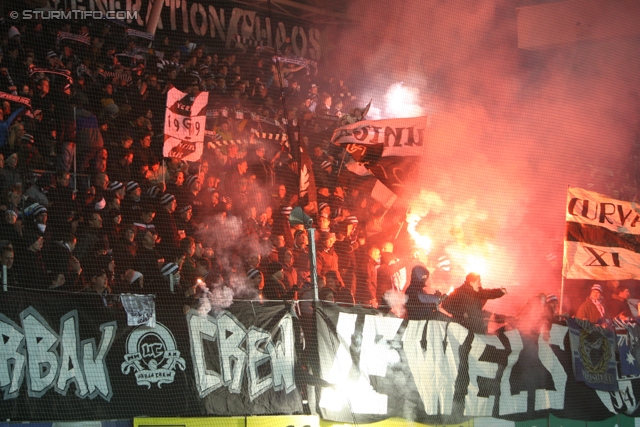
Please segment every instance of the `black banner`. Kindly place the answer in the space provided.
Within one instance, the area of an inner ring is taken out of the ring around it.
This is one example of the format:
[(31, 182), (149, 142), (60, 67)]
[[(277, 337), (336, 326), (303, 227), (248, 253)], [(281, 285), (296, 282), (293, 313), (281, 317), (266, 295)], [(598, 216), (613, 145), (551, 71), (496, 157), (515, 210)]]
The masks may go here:
[[(328, 385), (320, 389), (318, 407), (321, 418), (339, 422), (368, 423), (391, 417), (398, 417), (429, 424), (459, 423), (467, 417), (494, 417), (518, 421), (546, 418), (550, 413), (561, 418), (588, 420), (603, 420), (618, 412), (636, 417), (640, 412), (636, 395), (640, 396), (640, 380), (618, 380), (619, 391), (611, 392), (597, 391), (574, 379), (567, 326), (554, 324), (545, 332), (533, 336), (514, 329), (495, 335), (474, 334), (458, 324), (445, 320), (409, 321), (389, 316), (384, 317), (374, 310), (338, 307), (332, 304), (325, 304), (317, 311), (319, 364), (316, 368)], [(597, 357), (597, 350), (590, 350), (590, 357)]]
[(125, 419), (143, 415), (163, 417), (176, 416), (293, 414), (302, 412), (300, 392), (294, 378), (295, 351), (294, 344), (294, 323), (288, 307), (281, 303), (236, 301), (227, 310), (202, 317), (194, 309), (185, 316), (177, 295), (156, 298), (156, 328), (127, 326), (126, 312), (120, 307), (106, 307), (102, 298), (96, 294), (57, 294), (11, 289), (0, 302), (0, 388), (3, 400), (0, 417), (14, 421)]
[[(441, 320), (409, 321), (362, 308), (344, 308), (323, 302), (316, 312), (317, 334), (310, 318), (303, 314), (301, 322), (283, 302), (235, 301), (225, 310), (202, 315), (193, 309), (185, 315), (177, 295), (156, 296), (156, 327), (128, 326), (126, 313), (111, 295), (106, 300), (96, 294), (70, 294), (12, 289), (0, 301), (0, 390), (3, 399), (0, 416), (15, 421), (127, 419), (138, 416), (167, 417), (274, 415), (303, 413), (302, 389), (315, 385), (317, 401), (311, 403), (323, 419), (351, 423), (367, 423), (395, 417), (432, 424), (456, 423), (471, 417), (494, 417), (517, 421), (545, 418), (550, 414), (567, 419), (602, 420), (616, 413), (639, 416), (638, 379), (618, 379), (618, 392), (597, 391), (574, 379), (567, 326), (555, 324), (538, 336), (511, 329), (495, 335), (473, 334), (457, 323)], [(598, 365), (598, 349), (586, 346), (580, 357), (590, 357), (590, 364)], [(298, 366), (301, 349), (305, 349), (304, 366)]]

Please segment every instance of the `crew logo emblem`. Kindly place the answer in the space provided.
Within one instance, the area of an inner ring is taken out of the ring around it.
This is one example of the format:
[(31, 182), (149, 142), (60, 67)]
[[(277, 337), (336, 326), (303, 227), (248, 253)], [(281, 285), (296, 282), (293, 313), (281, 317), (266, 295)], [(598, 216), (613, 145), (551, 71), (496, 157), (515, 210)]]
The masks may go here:
[(152, 328), (145, 326), (140, 326), (132, 331), (127, 339), (126, 348), (127, 352), (124, 357), (125, 361), (121, 366), (121, 372), (127, 376), (132, 370), (135, 374), (136, 381), (139, 386), (147, 386), (149, 390), (154, 382), (160, 389), (163, 384), (173, 383), (175, 376), (175, 369), (179, 368), (184, 371), (186, 367), (186, 363), (176, 348), (176, 343), (173, 335), (170, 330), (160, 323), (156, 323), (156, 327)]

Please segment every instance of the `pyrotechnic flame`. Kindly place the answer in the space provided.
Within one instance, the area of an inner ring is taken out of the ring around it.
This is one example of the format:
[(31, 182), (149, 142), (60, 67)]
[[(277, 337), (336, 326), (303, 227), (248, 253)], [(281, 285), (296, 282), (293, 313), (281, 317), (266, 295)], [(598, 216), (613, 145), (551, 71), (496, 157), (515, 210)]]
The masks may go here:
[(449, 291), (445, 294), (449, 295), (454, 291), (454, 287), (452, 285), (449, 289)]
[(403, 86), (401, 82), (391, 87), (388, 93), (387, 100), (387, 106), (389, 110), (394, 111), (402, 111), (407, 104), (413, 103), (413, 98), (412, 93)]
[(360, 363), (361, 374), (356, 380), (341, 370), (347, 366), (339, 362), (346, 363), (345, 357), (349, 357), (346, 349), (341, 346), (338, 350), (336, 362), (329, 372), (327, 381), (334, 386), (323, 388), (319, 403), (319, 407), (338, 411), (345, 407), (349, 408), (354, 413), (371, 413), (371, 407), (375, 408), (382, 414), (386, 414), (388, 396), (377, 392), (373, 388), (370, 381), (371, 372), (383, 372), (390, 367), (399, 364), (401, 360), (398, 350), (389, 342), (383, 339), (376, 343), (362, 344), (373, 347), (368, 354), (373, 356), (361, 358)]
[(410, 235), (413, 239), (417, 246), (424, 250), (427, 254), (430, 252), (432, 245), (432, 240), (427, 235), (421, 234), (417, 232), (416, 227), (421, 218), (420, 216), (413, 214), (408, 214), (407, 217), (407, 230)]
[(466, 273), (470, 273), (473, 272), (478, 274), (482, 276), (488, 271), (487, 264), (486, 260), (482, 256), (474, 254), (468, 254), (464, 257), (466, 258), (464, 268)]
[[(420, 226), (420, 233), (417, 228), (423, 218), (425, 218), (432, 212), (437, 216), (444, 208), (444, 203), (437, 193), (421, 190), (419, 197), (410, 202), (409, 209), (406, 216), (407, 230), (417, 246), (425, 251), (428, 256), (432, 248), (432, 238), (424, 232), (426, 227)], [(431, 234), (432, 229), (428, 230)]]
[(400, 82), (391, 86), (386, 95), (386, 114), (390, 117), (417, 117), (423, 114), (423, 109), (417, 104), (418, 100), (418, 89), (405, 87), (402, 82)]

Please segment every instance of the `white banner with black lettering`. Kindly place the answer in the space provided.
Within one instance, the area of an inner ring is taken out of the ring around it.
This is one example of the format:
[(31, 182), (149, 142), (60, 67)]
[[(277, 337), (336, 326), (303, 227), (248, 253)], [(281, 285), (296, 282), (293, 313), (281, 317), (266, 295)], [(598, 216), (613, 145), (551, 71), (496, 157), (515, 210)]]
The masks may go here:
[(342, 126), (334, 130), (332, 142), (336, 144), (353, 144), (372, 145), (383, 144), (384, 148), (381, 157), (401, 156), (402, 157), (422, 155), (427, 125), (427, 116), (422, 117), (390, 119), (382, 120), (365, 120)]
[(640, 207), (635, 203), (613, 199), (594, 192), (578, 188), (569, 188), (567, 198), (565, 248), (563, 264), (563, 274), (566, 278), (577, 279), (610, 280), (640, 279)]
[(202, 157), (205, 133), (206, 109), (208, 98), (208, 92), (200, 92), (196, 98), (173, 87), (168, 91), (167, 96), (164, 131), (164, 139), (163, 156), (172, 157), (187, 161), (197, 161)]
[(636, 252), (626, 249), (617, 247), (616, 248), (591, 245), (580, 242), (564, 241), (564, 266), (563, 275), (569, 279), (614, 280), (640, 279), (640, 254)]

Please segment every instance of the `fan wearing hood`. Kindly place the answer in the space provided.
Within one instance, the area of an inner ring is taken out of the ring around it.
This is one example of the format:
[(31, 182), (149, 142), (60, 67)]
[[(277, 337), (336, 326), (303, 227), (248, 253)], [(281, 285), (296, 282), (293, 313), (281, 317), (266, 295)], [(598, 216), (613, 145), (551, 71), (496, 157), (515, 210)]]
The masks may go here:
[(410, 283), (405, 292), (407, 297), (406, 308), (408, 320), (441, 319), (446, 319), (445, 315), (439, 312), (438, 308), (440, 303), (446, 296), (443, 297), (438, 291), (436, 294), (429, 294), (425, 292), (426, 283), (430, 275), (428, 269), (421, 265), (417, 265), (412, 269)]

